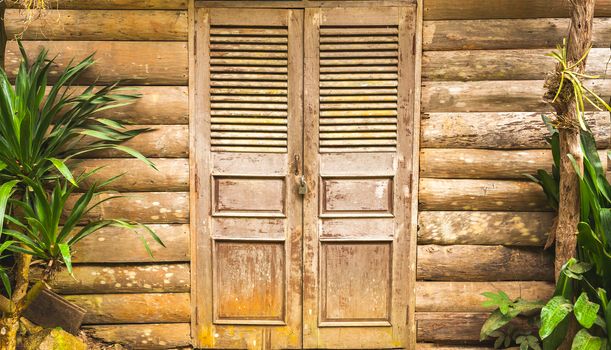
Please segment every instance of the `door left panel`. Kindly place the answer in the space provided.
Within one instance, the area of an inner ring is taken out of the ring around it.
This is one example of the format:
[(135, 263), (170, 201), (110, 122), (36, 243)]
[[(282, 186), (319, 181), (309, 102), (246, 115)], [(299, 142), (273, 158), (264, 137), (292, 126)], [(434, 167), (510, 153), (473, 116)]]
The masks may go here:
[(298, 190), (302, 158), (302, 56), (303, 10), (220, 9), (215, 8), (198, 10), (200, 25), (196, 30), (197, 51), (196, 78), (203, 91), (195, 97), (201, 99), (197, 117), (205, 120), (191, 131), (202, 134), (205, 149), (195, 149), (199, 159), (207, 164), (201, 167), (205, 173), (195, 177), (201, 192), (208, 194), (208, 202), (196, 209), (200, 223), (195, 273), (201, 272), (200, 282), (195, 289), (196, 311), (196, 343), (203, 348), (287, 349), (301, 347), (301, 320), (302, 208)]

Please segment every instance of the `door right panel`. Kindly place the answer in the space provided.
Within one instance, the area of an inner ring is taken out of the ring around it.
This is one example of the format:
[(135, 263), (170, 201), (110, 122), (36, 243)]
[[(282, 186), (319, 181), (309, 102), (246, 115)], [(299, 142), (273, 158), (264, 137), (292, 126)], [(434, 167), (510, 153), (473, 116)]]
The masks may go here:
[(415, 7), (389, 7), (383, 8), (306, 9), (304, 50), (305, 54), (304, 91), (305, 116), (304, 137), (305, 176), (308, 187), (304, 204), (304, 348), (388, 348), (407, 347), (410, 340), (408, 323), (414, 276), (410, 276), (410, 211), (413, 128), (414, 53)]

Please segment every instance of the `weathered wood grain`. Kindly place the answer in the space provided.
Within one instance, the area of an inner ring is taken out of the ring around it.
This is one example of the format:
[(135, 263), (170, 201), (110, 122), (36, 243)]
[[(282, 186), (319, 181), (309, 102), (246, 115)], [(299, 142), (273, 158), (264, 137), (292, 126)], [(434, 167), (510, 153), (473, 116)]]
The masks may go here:
[[(422, 76), (425, 81), (441, 80), (446, 81), (511, 80), (531, 80), (544, 79), (547, 74), (554, 69), (556, 61), (546, 55), (552, 50), (548, 49), (537, 49), (535, 50), (474, 50), (452, 51), (431, 51), (423, 53), (422, 64)], [(592, 75), (605, 76), (610, 55), (608, 47), (592, 49), (588, 57), (587, 73)]]
[[(127, 129), (150, 129), (151, 131), (141, 134), (134, 138), (122, 144), (137, 150), (147, 157), (154, 158), (188, 158), (189, 153), (188, 144), (188, 126), (184, 125), (129, 125)], [(86, 158), (120, 158), (131, 157), (129, 154), (115, 150), (104, 150), (86, 154)]]
[[(541, 48), (552, 49), (562, 42), (562, 38), (566, 37), (569, 23), (569, 18), (539, 18), (535, 19), (510, 19), (425, 21), (423, 32), (423, 50), (453, 50), (502, 49), (536, 49)], [(594, 47), (607, 47), (611, 39), (611, 18), (595, 18), (594, 23), (593, 43)]]
[(554, 288), (554, 284), (549, 282), (525, 281), (512, 281), (510, 282), (418, 282), (416, 285), (416, 312), (484, 312), (491, 311), (492, 308), (482, 306), (482, 303), (487, 299), (480, 294), (486, 292), (494, 292), (505, 291), (512, 300), (519, 297), (528, 300), (548, 300), (553, 294)]
[(479, 340), (479, 334), (482, 326), (489, 314), (487, 313), (472, 313), (434, 312), (416, 312), (417, 328), (417, 341), (424, 342), (455, 343), (459, 342), (464, 344), (483, 345)]
[[(424, 82), (422, 88), (422, 112), (517, 112), (550, 111), (550, 107), (541, 100), (545, 91), (543, 80), (511, 80), (507, 81), (438, 82)], [(611, 79), (585, 82), (587, 85), (603, 97), (608, 99), (611, 94)]]
[[(77, 263), (131, 263), (154, 262), (189, 262), (189, 227), (185, 224), (174, 225), (162, 224), (148, 225), (158, 235), (165, 245), (165, 248), (153, 240), (145, 229), (138, 229), (136, 232), (116, 227), (107, 227), (78, 242), (74, 248), (74, 254), (73, 261)], [(153, 256), (148, 254), (143, 243), (142, 238), (146, 239)]]
[[(112, 193), (99, 195), (99, 199), (118, 196), (123, 196), (105, 202), (89, 212), (85, 219), (115, 218), (117, 219), (122, 218), (128, 220), (137, 221), (143, 223), (157, 223), (176, 224), (187, 223), (189, 218), (189, 210), (188, 193), (184, 192), (127, 192), (123, 193)], [(71, 208), (77, 197), (73, 196), (68, 200), (67, 209)]]
[(552, 228), (555, 213), (551, 212), (487, 212), (465, 211), (423, 211), (419, 213), (418, 236), (418, 244), (427, 244), (450, 245), (456, 244), (469, 245), (495, 245), (518, 246), (542, 246), (545, 242), (546, 236)]
[(190, 330), (190, 323), (169, 323), (167, 324), (148, 324), (138, 325), (134, 324), (128, 325), (110, 325), (88, 326), (84, 327), (85, 332), (92, 337), (110, 343), (120, 343), (128, 346), (134, 349), (167, 349), (179, 347), (185, 347), (191, 345)]
[[(551, 150), (494, 150), (472, 149), (421, 149), (421, 176), (431, 178), (460, 178), (473, 179), (477, 178), (486, 179), (518, 179), (523, 180), (527, 179), (526, 174), (536, 174), (539, 169), (544, 169), (551, 173), (553, 162)], [(607, 164), (606, 150), (599, 151), (600, 161), (606, 170)]]
[(420, 155), (420, 168), (421, 176), (427, 178), (462, 178), (473, 179), (477, 178), (486, 179), (526, 179), (525, 174), (535, 174), (539, 168), (550, 171), (553, 163), (551, 150), (493, 150), (471, 149), (436, 149), (422, 149)]
[(50, 284), (54, 291), (63, 294), (93, 294), (116, 293), (177, 293), (190, 292), (190, 272), (189, 264), (183, 263), (181, 264), (143, 264), (137, 265), (125, 264), (88, 265), (76, 264), (73, 268), (74, 278), (64, 270), (55, 275)]
[(67, 300), (83, 308), (87, 311), (82, 324), (123, 324), (130, 323), (134, 324), (143, 323), (178, 323), (190, 321), (190, 302), (189, 293), (147, 293), (145, 294), (104, 294), (72, 295), (66, 296)]
[(187, 41), (187, 11), (131, 10), (114, 10), (110, 13), (104, 10), (54, 10), (43, 12), (32, 21), (28, 21), (26, 12), (16, 9), (8, 9), (5, 14), (7, 35), (9, 39), (18, 38), (25, 40), (50, 40), (55, 41), (64, 40), (71, 41), (76, 40), (83, 41), (106, 40), (161, 41)]
[[(182, 42), (131, 42), (97, 41), (24, 41), (23, 45), (30, 56), (35, 56), (41, 49), (48, 49), (50, 58), (55, 58), (55, 64), (49, 74), (49, 81), (53, 82), (72, 59), (77, 62), (95, 52), (96, 64), (80, 76), (76, 84), (100, 84), (113, 83), (119, 80), (125, 85), (186, 85), (188, 72), (187, 53), (187, 44)], [(11, 41), (7, 43), (6, 56), (6, 71), (11, 79), (16, 75), (21, 57), (16, 41)]]
[(450, 179), (439, 179), (421, 178), (419, 185), (419, 201), (421, 210), (481, 210), (504, 211), (548, 211), (547, 200), (541, 188), (535, 183), (524, 181), (494, 180)]
[[(422, 118), (422, 147), (433, 148), (484, 148), (507, 149), (534, 149), (549, 148), (549, 144), (544, 139), (550, 135), (542, 120), (542, 113), (534, 112), (507, 112), (495, 113), (432, 113), (424, 114)], [(586, 117), (597, 141), (597, 148), (604, 149), (611, 147), (611, 123), (608, 112), (589, 112)]]
[[(569, 1), (528, 0), (489, 0), (484, 7), (481, 1), (477, 0), (465, 0), (458, 2), (451, 0), (431, 0), (424, 3), (424, 20), (449, 19), (483, 19), (506, 18), (536, 18), (559, 17), (569, 17)], [(611, 2), (608, 0), (599, 0), (596, 4), (596, 9), (595, 16), (600, 17), (611, 17)]]
[(186, 87), (180, 86), (136, 86), (125, 92), (132, 94), (139, 93), (142, 97), (134, 103), (129, 105), (100, 112), (100, 116), (126, 121), (135, 124), (149, 124), (162, 125), (173, 124), (188, 125), (188, 92)]
[(553, 270), (553, 255), (540, 248), (521, 248), (498, 246), (484, 246), (462, 245), (449, 246), (427, 245), (420, 245), (418, 249), (417, 276), (418, 280), (445, 281), (518, 281), (531, 280), (552, 281), (554, 277)]
[(94, 170), (100, 168), (97, 172), (83, 181), (82, 187), (86, 188), (90, 186), (94, 183), (100, 183), (113, 177), (122, 174), (123, 175), (105, 187), (109, 190), (139, 192), (164, 190), (162, 191), (188, 191), (189, 181), (189, 174), (188, 159), (157, 158), (150, 160), (154, 163), (157, 170), (140, 160), (131, 158), (113, 158), (109, 159), (88, 159), (78, 160), (74, 162), (75, 173), (84, 172), (89, 172)]
[(426, 343), (416, 343), (416, 350), (427, 350), (431, 349), (442, 350), (492, 350), (494, 347), (487, 347), (475, 344), (471, 346), (467, 345), (456, 345), (448, 344), (430, 343)]
[[(172, 10), (177, 9), (187, 9), (187, 0), (89, 0), (85, 1), (81, 0), (54, 0), (49, 3), (48, 8), (49, 10), (58, 9), (103, 9), (107, 10), (126, 9), (168, 9)], [(19, 8), (19, 5), (12, 1), (7, 3), (8, 8)]]

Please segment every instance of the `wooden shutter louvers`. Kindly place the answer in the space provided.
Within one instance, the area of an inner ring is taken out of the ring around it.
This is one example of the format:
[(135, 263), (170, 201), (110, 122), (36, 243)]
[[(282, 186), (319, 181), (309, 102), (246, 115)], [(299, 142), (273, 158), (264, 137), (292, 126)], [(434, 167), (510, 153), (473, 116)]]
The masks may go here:
[(288, 81), (288, 27), (232, 26), (212, 25), (210, 31), (211, 122), (211, 145), (213, 151), (227, 151), (277, 153), (287, 153)]
[(398, 62), (398, 26), (326, 26), (322, 25), (320, 32), (320, 152), (341, 152), (396, 151)]

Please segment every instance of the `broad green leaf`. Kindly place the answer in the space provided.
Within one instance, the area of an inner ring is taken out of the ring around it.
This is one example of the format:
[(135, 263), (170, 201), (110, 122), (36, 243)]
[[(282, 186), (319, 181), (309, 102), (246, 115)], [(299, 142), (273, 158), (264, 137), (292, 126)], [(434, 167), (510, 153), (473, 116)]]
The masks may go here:
[(571, 350), (600, 350), (602, 345), (602, 339), (598, 337), (593, 336), (585, 329), (581, 329), (574, 337), (572, 345)]
[(480, 332), (480, 340), (484, 340), (493, 332), (499, 329), (511, 321), (513, 318), (512, 316), (502, 314), (498, 309), (493, 312), (485, 322)]
[(0, 236), (2, 233), (4, 222), (4, 218), (6, 214), (6, 208), (8, 201), (12, 194), (15, 187), (19, 182), (18, 180), (13, 180), (0, 185)]
[(5, 291), (8, 296), (11, 297), (12, 294), (12, 290), (10, 280), (8, 275), (6, 271), (2, 268), (0, 268), (0, 278)]
[(128, 154), (142, 161), (151, 167), (156, 170), (158, 170), (154, 163), (152, 162), (147, 158), (139, 152), (129, 147), (124, 146), (120, 145), (114, 145), (113, 148)]
[(591, 302), (588, 297), (586, 292), (583, 292), (577, 300), (574, 305), (574, 312), (575, 316), (578, 321), (583, 327), (587, 329), (591, 328), (596, 320), (598, 312), (600, 308), (599, 304)]
[(67, 166), (66, 166), (65, 162), (59, 159), (50, 157), (52, 158), (47, 158), (63, 176), (71, 183), (75, 186), (78, 187), (78, 185), (75, 180), (71, 172)]
[(562, 321), (571, 313), (573, 306), (567, 299), (562, 296), (555, 296), (542, 308), (541, 315), (541, 327), (539, 330), (539, 336), (543, 339), (547, 338)]
[(65, 263), (69, 274), (72, 275), (72, 267), (70, 247), (67, 244), (63, 243), (58, 244), (58, 245), (61, 252), (62, 258), (64, 262)]
[(611, 303), (608, 303), (606, 309), (605, 311), (604, 309), (604, 313), (606, 321), (606, 329), (607, 335), (611, 337)]

